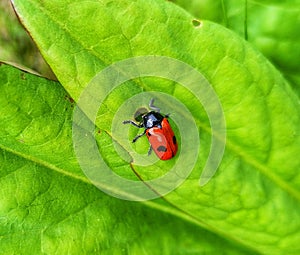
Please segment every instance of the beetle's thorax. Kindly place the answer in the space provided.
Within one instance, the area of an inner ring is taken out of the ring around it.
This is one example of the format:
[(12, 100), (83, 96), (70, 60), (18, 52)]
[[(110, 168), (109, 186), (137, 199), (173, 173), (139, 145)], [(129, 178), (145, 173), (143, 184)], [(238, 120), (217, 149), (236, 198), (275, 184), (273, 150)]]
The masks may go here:
[(154, 111), (151, 111), (149, 112), (143, 116), (143, 126), (148, 129), (154, 127), (160, 127), (161, 129), (161, 123), (164, 117), (164, 116), (159, 113)]

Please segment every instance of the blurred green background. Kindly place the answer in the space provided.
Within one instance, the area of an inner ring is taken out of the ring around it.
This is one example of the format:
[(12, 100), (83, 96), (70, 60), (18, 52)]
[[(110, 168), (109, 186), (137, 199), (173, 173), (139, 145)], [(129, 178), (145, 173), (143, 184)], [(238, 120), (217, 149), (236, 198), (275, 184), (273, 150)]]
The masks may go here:
[(0, 0), (0, 61), (7, 62), (22, 69), (31, 69), (41, 75), (51, 79), (55, 80), (55, 76), (52, 72), (50, 68), (44, 60), (32, 39), (24, 28), (20, 23), (15, 13), (9, 0)]

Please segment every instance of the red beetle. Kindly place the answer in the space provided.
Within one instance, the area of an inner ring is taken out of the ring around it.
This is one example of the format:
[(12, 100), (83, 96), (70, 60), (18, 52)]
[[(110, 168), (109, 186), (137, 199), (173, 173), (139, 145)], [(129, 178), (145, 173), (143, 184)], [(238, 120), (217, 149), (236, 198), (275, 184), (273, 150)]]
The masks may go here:
[(156, 154), (161, 160), (167, 160), (173, 158), (176, 154), (178, 149), (178, 145), (173, 131), (169, 123), (168, 119), (168, 115), (163, 116), (160, 112), (160, 108), (153, 106), (154, 99), (151, 99), (149, 105), (149, 106), (152, 111), (147, 111), (142, 113), (138, 112), (136, 119), (140, 118), (142, 120), (138, 123), (134, 122), (135, 121), (127, 120), (123, 121), (123, 124), (131, 124), (136, 127), (145, 129), (143, 133), (136, 136), (133, 140), (134, 143), (141, 137), (146, 134), (150, 144), (148, 155), (153, 149)]

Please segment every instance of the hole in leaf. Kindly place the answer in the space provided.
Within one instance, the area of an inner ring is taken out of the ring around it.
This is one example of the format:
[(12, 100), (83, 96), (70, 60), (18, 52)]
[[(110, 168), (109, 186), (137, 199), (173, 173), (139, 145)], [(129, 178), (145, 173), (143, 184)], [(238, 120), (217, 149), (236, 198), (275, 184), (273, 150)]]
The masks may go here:
[(202, 23), (200, 23), (202, 22), (197, 19), (193, 19), (192, 22), (193, 26), (197, 28), (201, 26)]
[(142, 120), (142, 116), (149, 111), (145, 108), (140, 108), (135, 112), (134, 117), (134, 119), (139, 122), (143, 121)]

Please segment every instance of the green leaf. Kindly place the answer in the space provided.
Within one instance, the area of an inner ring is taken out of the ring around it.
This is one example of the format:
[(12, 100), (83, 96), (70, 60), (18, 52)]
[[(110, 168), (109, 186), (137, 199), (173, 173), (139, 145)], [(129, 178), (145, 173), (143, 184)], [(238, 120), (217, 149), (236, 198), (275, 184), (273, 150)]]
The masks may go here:
[(134, 203), (113, 198), (96, 189), (83, 175), (73, 153), (71, 136), (72, 109), (75, 103), (58, 83), (43, 79), (2, 64), (0, 68), (0, 179), (1, 190), (0, 195), (0, 226), (1, 254), (150, 254), (192, 254), (199, 253), (216, 254), (222, 252), (226, 254), (250, 254), (245, 250), (210, 232), (182, 220), (164, 212), (168, 209), (163, 199), (159, 205), (148, 202), (148, 206), (138, 203)]
[[(242, 245), (251, 252), (255, 251), (265, 254), (298, 254), (300, 249), (298, 241), (300, 237), (299, 192), (299, 179), (300, 118), (298, 98), (276, 69), (258, 52), (233, 33), (218, 25), (206, 21), (197, 22), (189, 15), (174, 5), (163, 1), (47, 1), (25, 1), (15, 0), (14, 5), (22, 21), (37, 43), (46, 59), (64, 87), (76, 101), (90, 80), (102, 69), (117, 61), (135, 56), (148, 55), (168, 56), (183, 61), (202, 73), (212, 85), (223, 107), (227, 127), (226, 150), (216, 176), (204, 187), (199, 186), (199, 178), (210, 150), (211, 133), (209, 119), (199, 101), (184, 86), (158, 78), (143, 78), (123, 84), (111, 93), (100, 110), (96, 124), (101, 130), (98, 145), (107, 163), (117, 172), (127, 176), (131, 169), (119, 157), (113, 146), (111, 126), (115, 115), (122, 102), (140, 92), (157, 91), (167, 93), (186, 105), (200, 130), (199, 134), (201, 143), (200, 154), (196, 165), (190, 177), (177, 189), (164, 197), (170, 212), (190, 221), (237, 244)], [(139, 167), (133, 163), (129, 165), (144, 180), (159, 176), (174, 163), (160, 162), (148, 167)], [(166, 100), (160, 102), (165, 109), (170, 105)], [(115, 140), (121, 147), (125, 148), (123, 141)], [(184, 138), (187, 134), (182, 132), (180, 136)], [(175, 114), (179, 108), (174, 107)], [(128, 117), (134, 113), (128, 112)]]
[(300, 0), (282, 1), (271, 0), (261, 1), (248, 1), (226, 0), (222, 1), (204, 0), (197, 0), (193, 1), (179, 0), (174, 2), (187, 10), (197, 17), (203, 19), (207, 19), (222, 24), (236, 32), (243, 37), (247, 36), (247, 40), (260, 50), (263, 54), (275, 64), (292, 83), (296, 85), (295, 87), (299, 92), (299, 75), (300, 71), (299, 67), (300, 51), (299, 42), (300, 44), (300, 37), (298, 30), (300, 23), (299, 17), (300, 5)]

